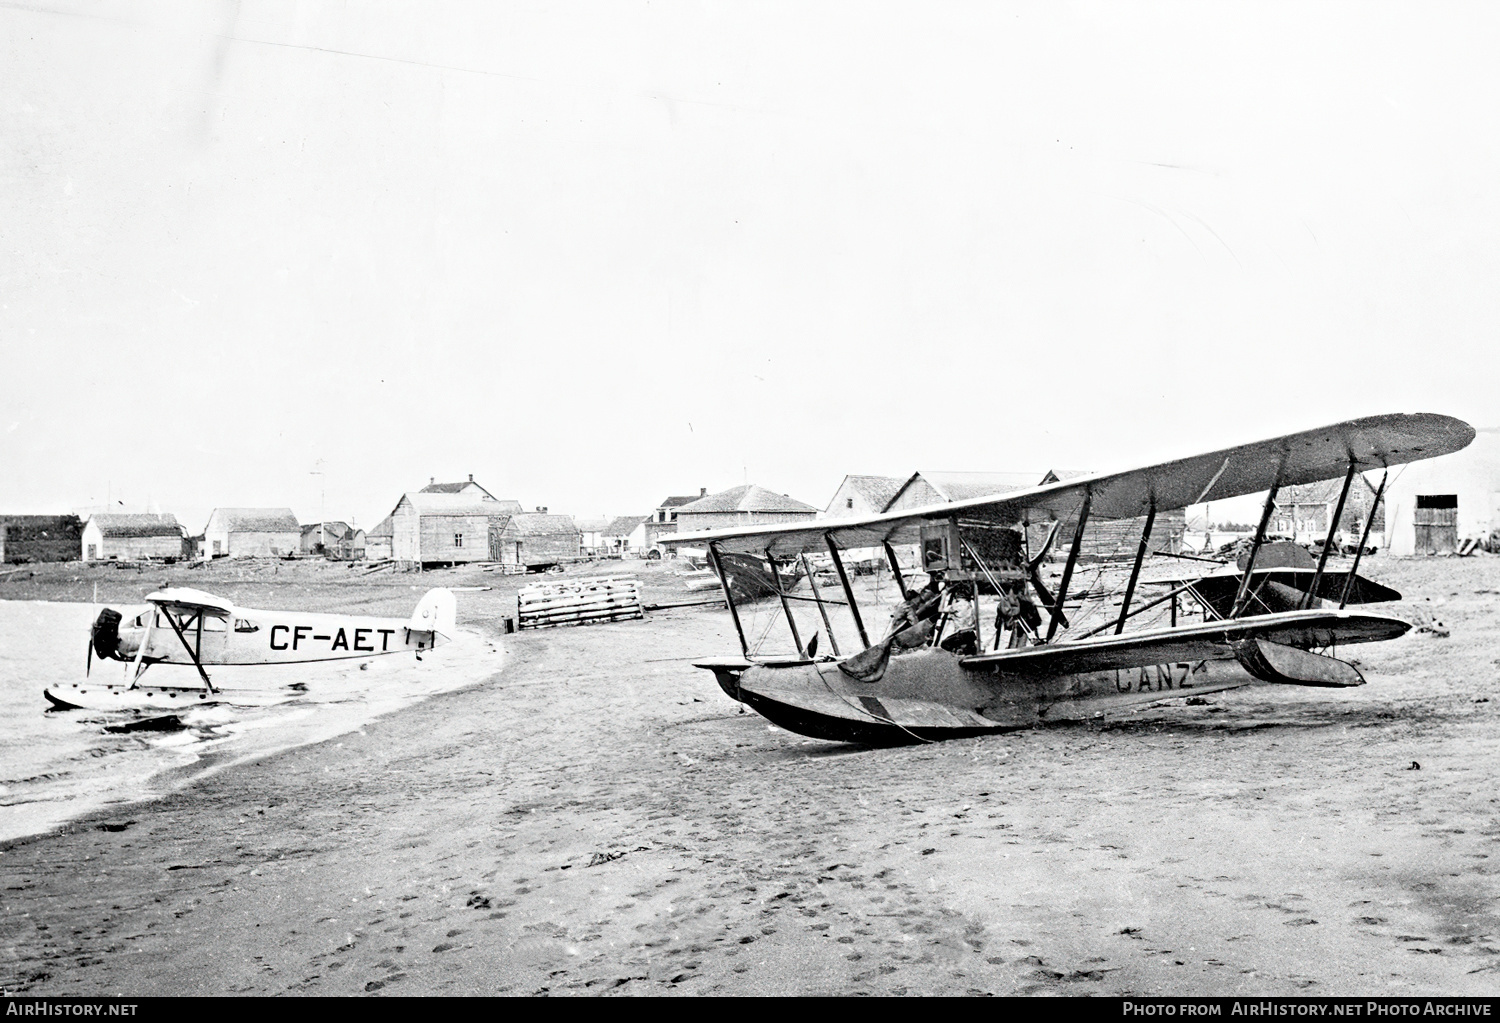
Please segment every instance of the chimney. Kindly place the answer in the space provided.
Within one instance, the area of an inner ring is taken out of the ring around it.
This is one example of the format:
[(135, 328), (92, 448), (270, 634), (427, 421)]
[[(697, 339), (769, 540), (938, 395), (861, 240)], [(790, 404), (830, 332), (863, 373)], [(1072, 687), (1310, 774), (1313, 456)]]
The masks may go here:
[(546, 506), (536, 506), (536, 513), (541, 514), (546, 514), (548, 510)]
[(701, 498), (707, 496), (707, 491), (706, 487), (700, 487), (700, 493), (699, 497)]
[(468, 482), (471, 482), (470, 483), (474, 482), (474, 477), (472, 473), (468, 474)]
[(429, 480), (429, 485), (434, 485), (435, 483), (435, 477), (430, 477)]

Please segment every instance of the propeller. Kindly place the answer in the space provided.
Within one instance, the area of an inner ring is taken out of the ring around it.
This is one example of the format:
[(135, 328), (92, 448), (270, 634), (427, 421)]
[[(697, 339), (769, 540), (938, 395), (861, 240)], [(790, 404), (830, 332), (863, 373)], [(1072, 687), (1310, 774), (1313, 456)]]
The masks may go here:
[[(1028, 562), (1027, 568), (1033, 588), (1049, 611), (1054, 607), (1055, 598), (1042, 581), (1040, 573), (1040, 566), (1049, 552), (1060, 530), (1062, 523), (1055, 520), (1045, 539), (1038, 554)], [(1067, 618), (1061, 613), (1061, 608), (1057, 608), (1060, 624), (1066, 628), (1069, 624)]]

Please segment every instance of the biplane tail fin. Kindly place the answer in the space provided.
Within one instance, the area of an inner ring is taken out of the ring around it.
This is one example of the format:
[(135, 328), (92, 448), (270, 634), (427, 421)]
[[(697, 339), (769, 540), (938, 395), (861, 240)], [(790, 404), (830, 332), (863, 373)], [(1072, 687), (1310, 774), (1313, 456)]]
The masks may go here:
[(444, 588), (434, 588), (425, 594), (414, 611), (408, 627), (412, 632), (434, 634), (430, 645), (436, 645), (439, 635), (444, 640), (451, 640), (456, 633), (456, 606), (453, 592)]
[(1234, 642), (1232, 646), (1236, 658), (1248, 673), (1261, 681), (1315, 687), (1351, 687), (1365, 684), (1365, 679), (1353, 665), (1339, 659), (1264, 639), (1253, 638)]

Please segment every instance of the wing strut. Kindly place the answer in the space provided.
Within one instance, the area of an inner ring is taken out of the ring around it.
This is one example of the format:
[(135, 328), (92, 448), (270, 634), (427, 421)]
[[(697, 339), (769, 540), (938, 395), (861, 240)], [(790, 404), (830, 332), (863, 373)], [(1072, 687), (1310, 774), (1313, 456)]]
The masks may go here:
[(831, 533), (825, 533), (824, 538), (846, 597), (863, 649), (869, 649), (871, 645), (852, 589), (836, 543)]
[(768, 547), (765, 552), (765, 556), (772, 581), (783, 608), (799, 657), (807, 656), (785, 593), (783, 589), (778, 568)]
[(1045, 642), (1051, 642), (1063, 616), (1063, 605), (1080, 550), (1083, 537), (1089, 514), (1092, 497), (1092, 488), (1085, 488), (1077, 525), (1056, 598), (1051, 609), (1051, 620), (1048, 627)]
[(719, 578), (726, 602), (735, 626), (745, 659), (749, 660), (751, 655), (741, 622), (721, 559), (719, 548), (715, 542), (708, 545), (709, 554)]
[(823, 600), (813, 572), (805, 552), (799, 556), (822, 618), (833, 654), (837, 657), (842, 656)]
[[(159, 608), (158, 612), (164, 616), (187, 652), (210, 693), (217, 692), (201, 663), (199, 651), (193, 648), (189, 643), (174, 615), (167, 608)], [(201, 643), (201, 623), (203, 612), (200, 608), (198, 612), (199, 622), (199, 637)]]
[(1237, 619), (1244, 609), (1249, 597), (1249, 586), (1256, 558), (1263, 543), (1266, 530), (1271, 516), (1289, 454), (1289, 450), (1284, 448), (1272, 486), (1268, 493), (1242, 576), (1230, 617)]
[(1379, 508), (1388, 477), (1388, 469), (1383, 475), (1359, 542), (1353, 563), (1349, 571), (1341, 597), (1339, 609), (1343, 610), (1348, 602), (1354, 586), (1361, 557), (1366, 546), (1376, 513)]
[(904, 580), (895, 551), (889, 542), (884, 542), (884, 546), (897, 588), (902, 600), (906, 599), (906, 589)]
[(1305, 609), (1313, 607), (1317, 600), (1318, 589), (1331, 549), (1335, 542), (1335, 534), (1341, 521), (1348, 495), (1357, 471), (1357, 461), (1351, 457), (1344, 482), (1333, 516), (1328, 525), (1322, 549), (1307, 593), (1302, 600), (1301, 607)]
[(1137, 554), (1124, 594), (1120, 615), (1116, 624), (1115, 632), (1117, 635), (1123, 632), (1125, 622), (1129, 616), (1129, 608), (1148, 547), (1149, 539), (1153, 528), (1156, 511), (1154, 496), (1150, 503)]

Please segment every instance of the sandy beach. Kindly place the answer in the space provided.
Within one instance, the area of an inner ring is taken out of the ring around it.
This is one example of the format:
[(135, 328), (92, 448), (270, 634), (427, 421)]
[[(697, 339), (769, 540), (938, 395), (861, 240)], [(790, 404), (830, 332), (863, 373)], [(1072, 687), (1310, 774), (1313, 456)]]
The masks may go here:
[[(1494, 994), (1500, 990), (1500, 891), (1491, 859), (1500, 851), (1500, 643), (1492, 627), (1500, 600), (1500, 559), (1380, 560), (1365, 571), (1405, 592), (1403, 612), (1443, 626), (1354, 652), (1371, 684), (1347, 693), (1259, 686), (1097, 722), (890, 750), (806, 741), (739, 710), (689, 658), (736, 649), (728, 617), (711, 607), (658, 612), (648, 621), (503, 636), (504, 669), (481, 684), (429, 699), (339, 738), (220, 771), (164, 798), (76, 821), (55, 833), (0, 844), (0, 989), (35, 995), (416, 994)], [(339, 606), (333, 583), (253, 581), (284, 606)], [(506, 588), (460, 602), (461, 619), (496, 636)], [(413, 580), (397, 576), (363, 598), (370, 613), (398, 612)], [(9, 599), (47, 588), (35, 580), (0, 587)]]

